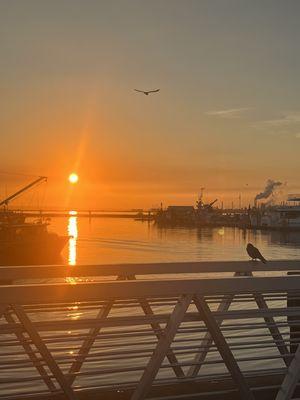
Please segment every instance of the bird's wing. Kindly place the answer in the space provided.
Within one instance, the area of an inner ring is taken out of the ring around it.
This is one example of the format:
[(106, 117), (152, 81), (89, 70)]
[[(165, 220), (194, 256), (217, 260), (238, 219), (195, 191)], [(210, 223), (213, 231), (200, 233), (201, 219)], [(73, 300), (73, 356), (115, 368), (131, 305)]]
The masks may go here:
[(160, 91), (160, 89), (154, 89), (156, 90), (151, 90), (147, 92), (149, 93), (154, 93)]
[(256, 257), (257, 255), (257, 258), (261, 257), (262, 255), (257, 247), (256, 249), (255, 247), (255, 252), (254, 250)]
[(259, 250), (257, 248), (257, 258), (259, 259), (264, 263), (266, 263), (266, 260)]
[(261, 260), (264, 263), (266, 263), (266, 259), (263, 256), (258, 248), (254, 247), (253, 248), (250, 252), (250, 253), (248, 252), (249, 256), (251, 253), (251, 257), (257, 259)]
[(138, 92), (145, 93), (144, 91), (136, 89), (133, 89)]

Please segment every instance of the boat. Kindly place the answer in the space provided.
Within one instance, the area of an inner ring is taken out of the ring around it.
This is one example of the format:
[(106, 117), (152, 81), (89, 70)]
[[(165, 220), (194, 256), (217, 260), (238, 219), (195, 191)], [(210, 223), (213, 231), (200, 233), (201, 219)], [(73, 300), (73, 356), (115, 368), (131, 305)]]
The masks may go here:
[(26, 263), (36, 260), (41, 262), (42, 260), (55, 261), (59, 256), (62, 250), (66, 244), (69, 238), (68, 236), (60, 236), (54, 233), (48, 231), (48, 223), (40, 221), (27, 223), (25, 222), (21, 224), (11, 223), (0, 223), (0, 263), (13, 261), (27, 264)]
[(161, 226), (186, 226), (191, 227), (213, 225), (217, 223), (220, 217), (220, 213), (213, 206), (217, 201), (217, 199), (207, 204), (204, 203), (202, 199), (202, 191), (200, 196), (196, 203), (196, 207), (188, 205), (172, 205), (167, 207), (167, 209), (162, 209), (158, 210), (154, 218), (156, 223)]
[(21, 224), (25, 222), (25, 216), (22, 212), (18, 211), (16, 211), (8, 210), (8, 206), (10, 202), (22, 194), (36, 185), (42, 182), (46, 182), (47, 181), (47, 177), (43, 176), (39, 176), (39, 177), (29, 184), (23, 187), (16, 192), (12, 194), (4, 199), (0, 201), (0, 207), (2, 207), (0, 210), (0, 223), (2, 223)]
[(41, 219), (29, 222), (26, 221), (26, 216), (21, 212), (8, 210), (8, 203), (18, 196), (37, 184), (47, 180), (47, 178), (42, 176), (32, 182), (0, 202), (0, 206), (4, 207), (0, 212), (0, 264), (5, 264), (12, 265), (34, 263), (32, 264), (54, 262), (59, 259), (60, 254), (69, 239), (69, 236), (62, 236), (48, 231), (49, 219), (45, 221)]
[[(292, 230), (300, 230), (300, 195), (290, 195), (288, 198), (287, 203), (285, 204), (257, 209), (251, 212), (250, 216), (251, 222), (252, 227), (267, 229)], [(291, 204), (292, 201), (295, 204)]]
[(146, 214), (143, 212), (138, 212), (135, 217), (134, 220), (137, 221), (143, 221), (141, 222), (147, 221), (149, 222), (153, 220), (154, 218), (152, 214), (150, 213), (152, 212), (148, 212), (148, 214)]
[(160, 226), (196, 226), (196, 209), (192, 206), (179, 206), (171, 205), (173, 206), (168, 206), (166, 210), (161, 209), (156, 213), (155, 218), (155, 222)]

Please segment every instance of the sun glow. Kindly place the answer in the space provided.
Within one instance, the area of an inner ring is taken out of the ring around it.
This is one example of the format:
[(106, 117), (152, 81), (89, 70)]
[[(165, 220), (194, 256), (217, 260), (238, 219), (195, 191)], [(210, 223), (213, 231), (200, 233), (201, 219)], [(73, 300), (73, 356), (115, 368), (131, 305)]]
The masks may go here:
[(71, 173), (68, 178), (69, 182), (73, 184), (77, 183), (79, 179), (78, 175), (75, 173)]

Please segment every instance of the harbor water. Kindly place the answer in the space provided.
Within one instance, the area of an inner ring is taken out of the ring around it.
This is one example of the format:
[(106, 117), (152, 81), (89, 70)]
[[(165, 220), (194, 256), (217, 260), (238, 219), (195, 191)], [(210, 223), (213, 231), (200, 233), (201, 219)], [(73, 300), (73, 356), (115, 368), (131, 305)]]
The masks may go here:
[[(68, 265), (85, 264), (141, 263), (158, 262), (198, 261), (213, 260), (247, 260), (246, 243), (251, 242), (258, 247), (267, 259), (299, 259), (300, 249), (300, 237), (298, 232), (288, 233), (249, 230), (227, 227), (212, 228), (208, 227), (198, 228), (176, 228), (160, 229), (152, 222), (142, 222), (127, 218), (78, 218), (74, 211), (69, 218), (53, 218), (49, 229), (61, 235), (70, 235), (70, 239), (62, 254), (60, 263)], [(84, 315), (77, 302), (63, 314), (58, 310), (55, 316), (58, 320), (66, 317), (71, 320), (83, 318), (94, 318), (96, 314)], [(270, 360), (263, 360), (253, 361), (247, 366), (252, 370), (265, 369), (271, 362), (276, 367), (283, 367), (282, 360)], [(68, 347), (63, 343), (56, 348), (56, 354), (61, 357), (72, 354), (76, 354), (78, 344), (69, 342)], [(11, 394), (16, 393), (21, 389), (30, 389), (30, 385), (23, 382), (19, 384), (11, 384), (7, 383), (6, 388)], [(208, 365), (203, 371), (209, 373), (223, 373), (223, 365)], [(92, 377), (84, 376), (80, 379), (79, 387), (97, 384)], [(132, 371), (118, 376), (119, 382), (137, 379)], [(239, 351), (239, 356), (246, 358), (253, 354), (250, 348)], [(272, 347), (264, 352), (272, 357), (276, 355), (277, 349)], [(110, 368), (114, 366), (104, 362), (103, 366), (98, 363), (95, 368)], [(137, 342), (130, 343), (130, 337), (127, 344), (132, 349), (142, 344)], [(2, 371), (2, 378), (9, 380), (10, 371)], [(195, 340), (195, 333), (187, 334), (187, 342)], [(114, 315), (123, 315), (126, 309), (115, 310)], [(112, 339), (110, 342), (112, 350), (117, 344), (117, 339)], [(263, 333), (264, 328), (258, 329), (256, 334)], [(188, 277), (182, 273), (179, 278)], [(279, 302), (272, 306), (280, 306)], [(208, 360), (214, 356), (209, 354)], [(39, 314), (34, 317), (39, 320)], [(235, 335), (240, 334), (237, 329)], [(73, 332), (66, 332), (67, 336)], [(74, 283), (72, 277), (70, 283)]]
[(222, 260), (247, 260), (246, 245), (249, 241), (259, 248), (266, 259), (298, 259), (300, 255), (300, 232), (289, 232), (246, 230), (231, 227), (217, 228), (208, 227), (198, 228), (159, 228), (152, 222), (135, 221), (129, 218), (79, 218), (75, 214), (67, 218), (53, 218), (49, 229), (61, 234), (67, 234), (71, 236), (68, 244), (62, 253), (62, 263), (69, 264), (95, 264), (164, 262)]

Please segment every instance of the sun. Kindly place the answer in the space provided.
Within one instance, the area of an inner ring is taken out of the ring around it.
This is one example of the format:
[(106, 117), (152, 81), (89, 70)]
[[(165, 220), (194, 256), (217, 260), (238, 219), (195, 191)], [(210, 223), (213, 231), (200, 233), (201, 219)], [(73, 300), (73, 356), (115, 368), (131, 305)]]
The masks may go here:
[(77, 183), (79, 179), (78, 175), (75, 173), (71, 173), (68, 178), (69, 182), (73, 184)]

